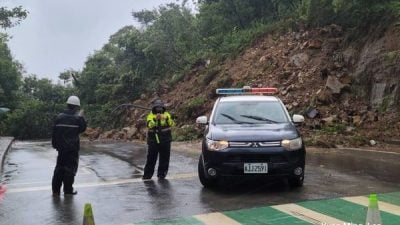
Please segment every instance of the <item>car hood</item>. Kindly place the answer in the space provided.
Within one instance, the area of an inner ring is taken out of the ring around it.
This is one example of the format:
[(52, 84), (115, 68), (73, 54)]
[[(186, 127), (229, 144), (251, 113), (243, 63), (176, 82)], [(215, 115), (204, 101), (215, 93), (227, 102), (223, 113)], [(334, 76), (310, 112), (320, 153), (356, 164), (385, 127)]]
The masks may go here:
[(294, 125), (290, 123), (280, 123), (278, 124), (252, 124), (216, 125), (210, 124), (207, 137), (213, 140), (242, 141), (279, 141), (285, 139), (293, 139), (299, 137), (299, 133)]

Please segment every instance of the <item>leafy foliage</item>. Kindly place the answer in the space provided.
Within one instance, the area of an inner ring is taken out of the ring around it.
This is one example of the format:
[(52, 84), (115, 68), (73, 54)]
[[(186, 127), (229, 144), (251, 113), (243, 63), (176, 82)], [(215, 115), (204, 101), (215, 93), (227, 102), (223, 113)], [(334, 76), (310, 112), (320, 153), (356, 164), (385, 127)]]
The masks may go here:
[(34, 100), (30, 99), (30, 100), (21, 101), (17, 108), (12, 113), (8, 114), (4, 122), (1, 124), (4, 128), (5, 134), (11, 135), (19, 139), (27, 139), (48, 138), (50, 137), (53, 120), (57, 114), (53, 111), (61, 107), (58, 105), (54, 106), (42, 101)]
[(21, 82), (21, 77), (20, 68), (19, 64), (13, 61), (11, 54), (7, 45), (4, 38), (0, 38), (0, 107), (3, 106), (10, 108), (15, 107), (16, 103), (16, 92)]
[(7, 113), (5, 117), (0, 122), (0, 135), (11, 135), (19, 139), (46, 138), (50, 137), (53, 121), (56, 115), (64, 109), (66, 98), (74, 93), (74, 89), (58, 85), (53, 85), (49, 79), (39, 79), (35, 76), (27, 76), (21, 83), (17, 98), (19, 103), (12, 109), (11, 113)]
[(193, 125), (186, 125), (182, 127), (175, 127), (172, 131), (172, 137), (173, 141), (186, 141), (200, 138), (201, 136), (201, 131)]
[(21, 7), (23, 6), (19, 6), (11, 9), (9, 9), (6, 7), (0, 7), (0, 27), (5, 28), (9, 28), (19, 24), (19, 22), (27, 17), (28, 12)]
[(201, 115), (203, 113), (202, 110), (203, 106), (206, 102), (206, 99), (203, 97), (200, 96), (193, 98), (188, 104), (183, 106), (179, 109), (178, 110), (177, 114), (179, 119), (187, 120), (191, 118), (194, 118)]

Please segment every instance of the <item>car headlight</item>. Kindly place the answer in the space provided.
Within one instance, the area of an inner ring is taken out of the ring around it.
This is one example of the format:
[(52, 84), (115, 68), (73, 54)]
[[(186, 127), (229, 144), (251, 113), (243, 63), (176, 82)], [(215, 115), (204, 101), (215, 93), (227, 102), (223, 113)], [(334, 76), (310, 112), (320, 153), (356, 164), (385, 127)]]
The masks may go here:
[(207, 139), (207, 144), (208, 150), (215, 151), (219, 151), (227, 148), (229, 145), (228, 141), (222, 141), (224, 140), (219, 141), (215, 141), (213, 140)]
[(299, 150), (302, 146), (302, 138), (300, 137), (295, 139), (289, 140), (282, 140), (281, 145), (284, 148), (289, 151)]

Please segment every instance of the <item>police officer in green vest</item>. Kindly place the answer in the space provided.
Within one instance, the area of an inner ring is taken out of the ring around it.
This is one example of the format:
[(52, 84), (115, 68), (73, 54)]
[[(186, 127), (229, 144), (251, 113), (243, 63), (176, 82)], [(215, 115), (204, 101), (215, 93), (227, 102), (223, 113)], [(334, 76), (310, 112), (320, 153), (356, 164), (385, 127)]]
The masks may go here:
[(171, 127), (175, 125), (175, 124), (171, 117), (170, 113), (167, 112), (164, 103), (158, 99), (153, 102), (151, 112), (147, 116), (147, 129), (148, 127), (147, 140), (148, 148), (147, 159), (142, 179), (151, 179), (154, 173), (156, 162), (159, 155), (159, 164), (157, 172), (158, 179), (164, 179), (167, 174), (169, 166), (171, 146), (172, 137), (171, 132)]

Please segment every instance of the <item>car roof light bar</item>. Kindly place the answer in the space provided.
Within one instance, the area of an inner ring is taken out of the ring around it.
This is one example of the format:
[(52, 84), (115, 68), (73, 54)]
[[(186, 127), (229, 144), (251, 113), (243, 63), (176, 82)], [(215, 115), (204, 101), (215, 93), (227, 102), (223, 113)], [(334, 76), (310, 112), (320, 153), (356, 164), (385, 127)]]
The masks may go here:
[(246, 86), (242, 88), (222, 88), (216, 89), (216, 94), (223, 95), (233, 95), (252, 94), (275, 94), (279, 91), (278, 90), (277, 88), (268, 87), (256, 88), (251, 88), (247, 86)]

